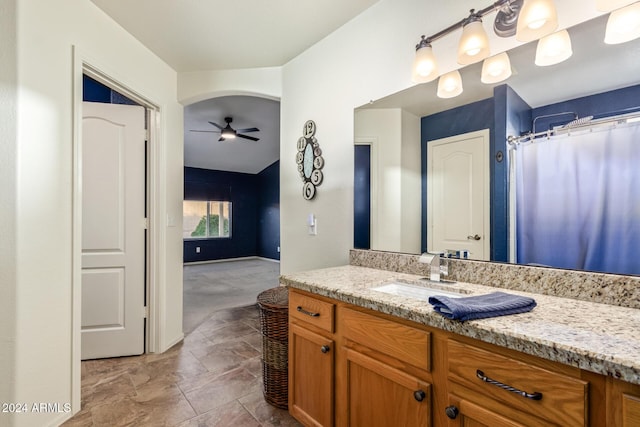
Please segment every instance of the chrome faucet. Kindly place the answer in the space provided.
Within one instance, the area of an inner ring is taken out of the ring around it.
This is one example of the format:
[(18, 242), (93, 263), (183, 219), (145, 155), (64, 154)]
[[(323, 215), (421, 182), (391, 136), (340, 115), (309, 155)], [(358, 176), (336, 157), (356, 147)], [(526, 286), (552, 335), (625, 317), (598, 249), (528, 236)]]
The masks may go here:
[(425, 252), (420, 256), (419, 261), (421, 263), (429, 264), (430, 266), (429, 270), (430, 272), (429, 276), (429, 280), (432, 281), (440, 282), (440, 276), (441, 272), (440, 267), (440, 259), (441, 253), (431, 253)]

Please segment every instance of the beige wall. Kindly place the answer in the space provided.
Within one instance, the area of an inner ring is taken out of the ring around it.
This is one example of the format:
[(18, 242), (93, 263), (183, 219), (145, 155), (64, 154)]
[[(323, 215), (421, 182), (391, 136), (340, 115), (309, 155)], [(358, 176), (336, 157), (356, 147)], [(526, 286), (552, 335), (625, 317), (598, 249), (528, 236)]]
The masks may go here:
[[(64, 404), (72, 401), (72, 394), (79, 391), (79, 376), (73, 384), (72, 372), (80, 367), (72, 354), (72, 311), (74, 267), (72, 263), (73, 139), (73, 45), (96, 67), (158, 105), (162, 111), (158, 149), (161, 171), (157, 178), (160, 227), (157, 234), (161, 241), (158, 256), (161, 268), (158, 280), (158, 300), (163, 311), (157, 320), (165, 329), (159, 340), (160, 347), (176, 342), (182, 335), (182, 243), (180, 227), (168, 227), (165, 220), (168, 216), (180, 223), (182, 199), (182, 107), (177, 101), (177, 74), (89, 1), (60, 0), (55, 2), (24, 0), (17, 1), (17, 19), (11, 11), (12, 1), (2, 0), (2, 39), (3, 107), (7, 83), (16, 90), (15, 96), (9, 92), (8, 115), (2, 114), (2, 221), (2, 313), (0, 366), (3, 402), (47, 402)], [(56, 425), (69, 414), (47, 413), (10, 416), (0, 413), (0, 425), (33, 426)], [(18, 70), (12, 85), (11, 70)], [(5, 227), (10, 227), (5, 241)], [(12, 30), (11, 19), (17, 28)], [(4, 257), (11, 250), (12, 256)]]

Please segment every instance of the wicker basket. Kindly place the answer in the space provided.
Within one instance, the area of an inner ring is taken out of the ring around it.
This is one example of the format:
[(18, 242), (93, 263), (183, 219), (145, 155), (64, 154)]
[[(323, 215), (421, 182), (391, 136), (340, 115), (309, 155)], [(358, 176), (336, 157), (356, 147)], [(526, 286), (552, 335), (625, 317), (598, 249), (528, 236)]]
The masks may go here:
[(262, 292), (258, 295), (257, 300), (260, 311), (261, 330), (263, 337), (263, 348), (262, 361), (264, 389), (263, 393), (266, 401), (272, 405), (286, 410), (288, 406), (288, 287), (276, 287)]

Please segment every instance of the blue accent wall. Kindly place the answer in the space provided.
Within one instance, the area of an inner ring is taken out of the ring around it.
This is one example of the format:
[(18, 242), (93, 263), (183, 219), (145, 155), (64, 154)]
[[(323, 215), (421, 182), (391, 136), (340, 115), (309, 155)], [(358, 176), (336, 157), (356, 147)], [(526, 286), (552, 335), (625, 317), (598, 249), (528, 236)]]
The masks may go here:
[(83, 74), (83, 101), (92, 102), (131, 105), (139, 105), (139, 104), (95, 80)]
[[(556, 114), (566, 112), (575, 112), (580, 118), (593, 115), (595, 119), (624, 113), (626, 109), (632, 109), (626, 112), (632, 112), (640, 110), (640, 85), (634, 85), (629, 87), (574, 99), (545, 106), (534, 108), (531, 113), (533, 118), (540, 116)], [(559, 125), (563, 125), (575, 119), (571, 114), (547, 118), (541, 118), (536, 121), (536, 132), (544, 131)]]
[(370, 187), (371, 177), (370, 161), (371, 145), (355, 145), (354, 162), (354, 248), (361, 249), (370, 249), (370, 229), (371, 207), (371, 191)]
[(257, 256), (280, 260), (280, 253), (277, 249), (280, 245), (280, 215), (279, 200), (280, 196), (279, 171), (279, 161), (276, 161), (257, 175), (259, 186), (258, 221), (257, 252)]
[[(230, 201), (232, 205), (232, 229), (230, 238), (184, 240), (184, 262), (204, 261), (253, 256), (259, 256), (279, 260), (279, 254), (276, 249), (279, 244), (279, 162), (276, 162), (258, 174), (251, 174), (184, 167), (184, 200), (215, 200)], [(196, 247), (200, 247), (200, 253), (196, 253)]]

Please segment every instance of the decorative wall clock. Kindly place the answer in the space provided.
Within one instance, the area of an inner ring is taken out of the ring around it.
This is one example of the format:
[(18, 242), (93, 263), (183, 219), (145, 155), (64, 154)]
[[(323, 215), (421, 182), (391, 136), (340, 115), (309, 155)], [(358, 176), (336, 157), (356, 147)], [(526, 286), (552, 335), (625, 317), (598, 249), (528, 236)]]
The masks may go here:
[(316, 129), (315, 121), (307, 120), (304, 125), (302, 137), (298, 139), (296, 160), (299, 173), (303, 182), (303, 196), (306, 200), (310, 200), (314, 198), (316, 193), (316, 187), (322, 183), (323, 177), (322, 169), (324, 165), (324, 160), (322, 156), (322, 151), (315, 137)]

